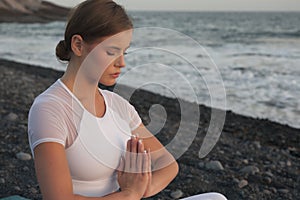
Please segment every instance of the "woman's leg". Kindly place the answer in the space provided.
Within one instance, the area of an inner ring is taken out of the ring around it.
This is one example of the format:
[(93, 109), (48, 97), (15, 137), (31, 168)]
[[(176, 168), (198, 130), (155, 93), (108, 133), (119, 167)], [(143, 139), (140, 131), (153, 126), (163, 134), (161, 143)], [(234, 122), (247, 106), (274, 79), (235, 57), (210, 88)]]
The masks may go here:
[(202, 194), (189, 197), (182, 199), (180, 200), (227, 200), (227, 198), (223, 195), (219, 193), (212, 192), (210, 193), (206, 193)]

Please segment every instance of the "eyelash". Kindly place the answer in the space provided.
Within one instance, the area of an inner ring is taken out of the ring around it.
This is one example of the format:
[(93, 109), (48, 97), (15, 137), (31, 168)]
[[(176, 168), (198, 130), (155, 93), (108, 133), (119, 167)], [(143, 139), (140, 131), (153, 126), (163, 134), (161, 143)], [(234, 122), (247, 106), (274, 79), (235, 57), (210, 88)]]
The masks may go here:
[[(108, 51), (106, 52), (108, 56), (115, 56), (117, 54), (113, 53), (112, 53)], [(123, 55), (125, 56), (129, 53), (126, 52), (124, 52)]]
[(115, 54), (108, 51), (106, 52), (108, 56), (114, 56)]

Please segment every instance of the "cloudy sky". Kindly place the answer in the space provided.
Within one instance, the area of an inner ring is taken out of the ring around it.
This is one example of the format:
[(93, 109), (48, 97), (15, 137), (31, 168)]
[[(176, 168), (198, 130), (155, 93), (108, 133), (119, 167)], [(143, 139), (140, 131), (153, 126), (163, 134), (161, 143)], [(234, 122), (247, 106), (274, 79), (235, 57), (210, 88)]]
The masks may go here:
[[(218, 10), (227, 11), (275, 11), (300, 11), (300, 0), (114, 0), (118, 3), (124, 5), (127, 10), (171, 10), (206, 11), (220, 11)], [(84, 0), (46, 0), (53, 2), (57, 4), (66, 6), (71, 7)]]

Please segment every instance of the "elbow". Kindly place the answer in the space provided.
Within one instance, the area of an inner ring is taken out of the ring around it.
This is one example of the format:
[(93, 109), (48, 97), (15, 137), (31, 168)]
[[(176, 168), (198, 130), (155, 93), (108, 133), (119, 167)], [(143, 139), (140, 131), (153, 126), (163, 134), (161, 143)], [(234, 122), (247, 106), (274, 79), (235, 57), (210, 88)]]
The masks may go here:
[(172, 166), (174, 171), (174, 178), (173, 179), (178, 175), (179, 171), (179, 166), (177, 162), (178, 161), (174, 161), (173, 165), (175, 166)]

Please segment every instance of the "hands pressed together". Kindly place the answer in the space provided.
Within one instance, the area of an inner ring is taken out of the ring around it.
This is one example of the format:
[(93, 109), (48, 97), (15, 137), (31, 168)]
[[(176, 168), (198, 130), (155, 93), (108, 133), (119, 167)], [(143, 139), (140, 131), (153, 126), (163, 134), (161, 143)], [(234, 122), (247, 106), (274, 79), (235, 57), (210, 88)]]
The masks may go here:
[(128, 140), (127, 145), (127, 150), (124, 158), (122, 158), (120, 164), (118, 172), (118, 180), (121, 190), (122, 191), (130, 193), (132, 195), (136, 196), (137, 199), (141, 199), (150, 187), (152, 174), (151, 169), (151, 164), (150, 149), (146, 150), (143, 143), (141, 139), (136, 136), (132, 136), (130, 140)]

